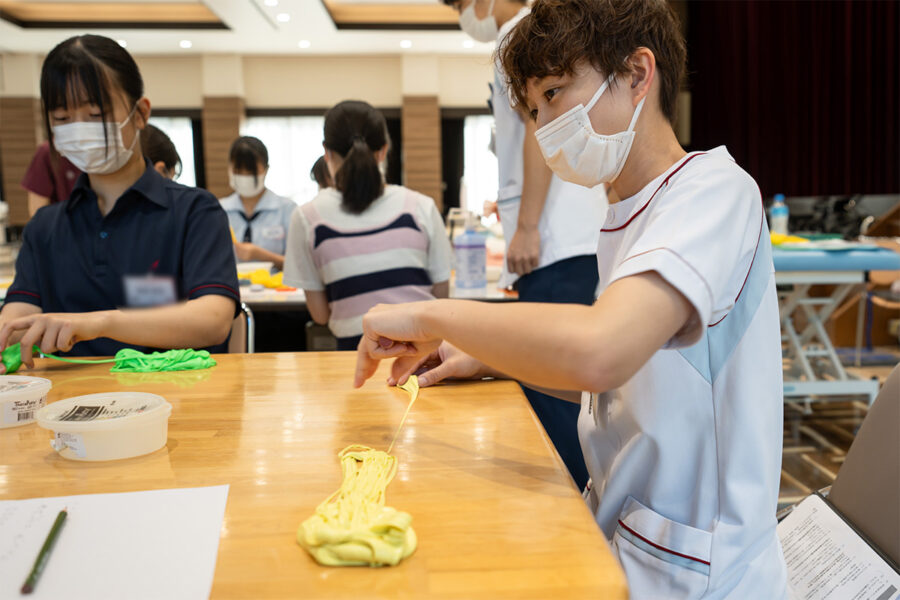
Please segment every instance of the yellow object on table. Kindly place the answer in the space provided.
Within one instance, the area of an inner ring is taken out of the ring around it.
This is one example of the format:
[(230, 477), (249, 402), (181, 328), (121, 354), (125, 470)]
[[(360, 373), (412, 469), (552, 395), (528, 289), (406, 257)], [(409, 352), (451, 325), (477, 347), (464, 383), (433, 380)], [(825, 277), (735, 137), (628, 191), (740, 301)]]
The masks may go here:
[(319, 505), (314, 514), (302, 523), (297, 533), (297, 541), (321, 564), (329, 566), (375, 566), (396, 565), (416, 550), (417, 539), (411, 524), (412, 518), (409, 514), (385, 505), (385, 489), (397, 472), (397, 459), (382, 451), (359, 445), (351, 445), (340, 453), (343, 481), (341, 488)]
[(786, 243), (808, 243), (809, 239), (797, 236), (780, 234), (780, 233), (771, 232), (770, 237), (772, 245), (777, 246)]
[(418, 395), (419, 389), (417, 377), (412, 374), (400, 388), (408, 392), (410, 399), (387, 453), (360, 445), (348, 446), (339, 454), (344, 478), (341, 488), (319, 505), (314, 514), (302, 523), (297, 533), (297, 541), (321, 564), (329, 566), (393, 566), (414, 552), (417, 545), (416, 535), (411, 526), (412, 517), (407, 513), (385, 506), (385, 490), (397, 471), (397, 459), (389, 454)]
[(274, 274), (270, 274), (266, 269), (258, 269), (249, 273), (238, 273), (238, 278), (250, 280), (252, 284), (257, 284), (262, 285), (267, 288), (271, 288), (276, 289), (284, 287), (283, 280), (283, 272), (278, 272)]

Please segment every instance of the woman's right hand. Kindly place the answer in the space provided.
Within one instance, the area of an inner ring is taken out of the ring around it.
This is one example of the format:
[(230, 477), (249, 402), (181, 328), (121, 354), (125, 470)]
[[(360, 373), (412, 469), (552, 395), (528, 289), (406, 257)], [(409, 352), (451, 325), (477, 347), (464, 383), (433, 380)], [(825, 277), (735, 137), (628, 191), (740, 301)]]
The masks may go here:
[(447, 342), (443, 342), (436, 351), (423, 358), (410, 369), (396, 360), (392, 368), (392, 373), (386, 382), (391, 386), (405, 383), (409, 376), (417, 374), (419, 387), (427, 387), (435, 384), (445, 379), (481, 379), (488, 376), (501, 377), (503, 375), (491, 369), (481, 362)]
[(375, 373), (381, 360), (393, 358), (397, 359), (392, 367), (392, 373), (399, 373), (409, 369), (438, 349), (442, 340), (429, 331), (424, 323), (426, 312), (442, 300), (432, 300), (402, 304), (377, 305), (368, 311), (363, 318), (363, 334), (357, 349), (357, 365), (354, 380), (354, 387), (359, 387)]
[(256, 250), (257, 246), (249, 242), (235, 242), (234, 244), (236, 256), (239, 262), (246, 262), (256, 260)]

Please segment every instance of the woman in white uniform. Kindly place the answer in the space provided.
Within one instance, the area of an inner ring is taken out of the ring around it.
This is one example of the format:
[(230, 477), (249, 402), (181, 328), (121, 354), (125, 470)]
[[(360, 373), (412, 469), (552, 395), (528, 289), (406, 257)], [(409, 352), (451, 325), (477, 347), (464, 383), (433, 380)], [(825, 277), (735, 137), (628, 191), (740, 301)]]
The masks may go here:
[(265, 178), (268, 171), (268, 153), (264, 144), (256, 137), (244, 136), (235, 140), (231, 147), (229, 157), (229, 181), (234, 193), (220, 200), (227, 214), (234, 237), (235, 251), (238, 261), (271, 261), (278, 270), (283, 268), (287, 234), (291, 215), (296, 205), (289, 199), (278, 195), (265, 187)]
[(589, 506), (622, 565), (633, 599), (785, 599), (787, 571), (775, 528), (783, 429), (781, 343), (773, 264), (761, 196), (754, 180), (721, 148), (689, 154), (682, 149), (672, 129), (686, 58), (685, 43), (672, 8), (663, 0), (538, 0), (501, 46), (501, 59), (516, 101), (527, 108), (537, 125), (536, 137), (547, 164), (563, 179), (589, 187), (609, 182), (620, 201), (610, 204), (597, 251), (601, 294), (593, 306), (532, 304), (494, 305), (451, 300), (378, 307), (364, 317), (355, 383), (359, 385), (374, 373), (379, 360), (395, 356), (390, 384), (425, 366), (418, 382), (426, 386), (448, 376), (513, 377), (581, 402), (578, 433), (591, 481), (584, 492)]

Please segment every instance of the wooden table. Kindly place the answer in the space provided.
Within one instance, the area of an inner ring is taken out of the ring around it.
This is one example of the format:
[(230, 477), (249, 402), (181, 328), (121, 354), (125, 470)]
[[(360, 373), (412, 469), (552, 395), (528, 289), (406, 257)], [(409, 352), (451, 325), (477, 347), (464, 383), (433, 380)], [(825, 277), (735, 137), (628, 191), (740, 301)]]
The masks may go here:
[(62, 459), (49, 446), (50, 433), (34, 424), (0, 431), (0, 500), (230, 484), (212, 593), (212, 598), (555, 598), (627, 598), (624, 577), (587, 508), (516, 384), (504, 381), (451, 384), (423, 390), (394, 449), (401, 469), (387, 491), (387, 504), (410, 513), (420, 542), (416, 552), (395, 568), (327, 568), (319, 566), (295, 541), (296, 528), (342, 481), (336, 453), (353, 442), (386, 449), (407, 405), (407, 393), (384, 386), (385, 367), (359, 391), (351, 388), (353, 353), (299, 353), (218, 356), (219, 366), (207, 371), (151, 374), (110, 374), (107, 366), (64, 365), (43, 359), (31, 374), (53, 380), (49, 401), (87, 393), (131, 389), (161, 394), (173, 404), (167, 447), (149, 455), (121, 461), (86, 463)]

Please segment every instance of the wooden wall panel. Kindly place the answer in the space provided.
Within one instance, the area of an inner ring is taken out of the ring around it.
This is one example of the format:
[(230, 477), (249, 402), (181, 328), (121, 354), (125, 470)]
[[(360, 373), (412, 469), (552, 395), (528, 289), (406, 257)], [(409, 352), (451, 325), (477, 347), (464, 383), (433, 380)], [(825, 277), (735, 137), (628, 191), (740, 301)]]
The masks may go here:
[(27, 193), (21, 186), (21, 182), (35, 152), (38, 146), (44, 139), (39, 99), (32, 97), (0, 97), (0, 171), (2, 171), (2, 186), (3, 198), (9, 205), (9, 225), (25, 225), (29, 219), (27, 204)]
[(403, 156), (404, 185), (434, 199), (439, 209), (443, 209), (442, 200), (443, 194), (442, 189), (441, 136), (440, 108), (437, 96), (404, 96), (402, 107), (402, 130), (403, 142), (402, 146)]
[(204, 97), (203, 102), (202, 120), (204, 148), (204, 159), (207, 189), (220, 198), (233, 193), (228, 183), (228, 155), (231, 144), (240, 134), (240, 126), (245, 114), (245, 106), (244, 99), (240, 97)]

